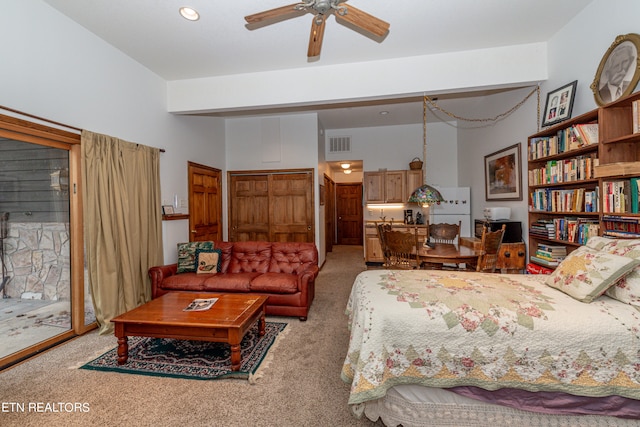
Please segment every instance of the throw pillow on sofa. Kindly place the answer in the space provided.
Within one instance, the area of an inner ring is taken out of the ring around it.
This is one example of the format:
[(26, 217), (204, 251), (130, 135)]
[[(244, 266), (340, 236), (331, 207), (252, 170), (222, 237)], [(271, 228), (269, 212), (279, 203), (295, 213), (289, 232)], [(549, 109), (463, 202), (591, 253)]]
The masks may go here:
[(215, 274), (220, 271), (221, 249), (196, 249), (196, 272), (199, 274)]
[(194, 242), (178, 243), (177, 248), (178, 252), (177, 273), (196, 272), (196, 250), (211, 250), (215, 247), (212, 241), (198, 241)]

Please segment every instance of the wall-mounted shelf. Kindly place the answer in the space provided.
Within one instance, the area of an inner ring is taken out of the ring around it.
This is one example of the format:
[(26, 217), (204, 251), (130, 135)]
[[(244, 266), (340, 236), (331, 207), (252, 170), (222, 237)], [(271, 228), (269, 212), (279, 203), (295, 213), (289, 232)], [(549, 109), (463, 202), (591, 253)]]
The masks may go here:
[(187, 219), (189, 218), (189, 214), (172, 214), (168, 215), (163, 215), (162, 218), (163, 221), (180, 220)]

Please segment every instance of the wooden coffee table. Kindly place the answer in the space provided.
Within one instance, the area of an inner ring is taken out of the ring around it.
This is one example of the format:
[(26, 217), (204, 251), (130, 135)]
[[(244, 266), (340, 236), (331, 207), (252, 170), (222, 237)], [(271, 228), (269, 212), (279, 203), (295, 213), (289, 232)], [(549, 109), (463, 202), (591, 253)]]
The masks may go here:
[[(261, 336), (265, 334), (265, 307), (268, 297), (259, 295), (241, 294), (224, 294), (177, 292), (171, 292), (138, 307), (111, 320), (115, 325), (115, 335), (118, 341), (118, 364), (125, 364), (128, 358), (128, 336), (139, 336), (229, 343), (231, 350), (232, 370), (239, 371), (241, 364), (241, 351), (240, 344), (245, 334), (255, 322), (259, 320), (259, 332)], [(217, 302), (207, 311), (183, 311), (195, 298), (218, 298)]]

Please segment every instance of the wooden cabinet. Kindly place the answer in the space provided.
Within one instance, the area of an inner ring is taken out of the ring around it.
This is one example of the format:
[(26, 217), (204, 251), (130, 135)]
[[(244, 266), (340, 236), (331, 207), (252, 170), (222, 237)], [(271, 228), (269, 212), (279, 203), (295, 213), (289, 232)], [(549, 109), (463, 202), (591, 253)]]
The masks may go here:
[[(526, 264), (526, 246), (524, 242), (518, 242), (516, 243), (502, 243), (498, 255), (498, 259), (496, 263), (496, 269), (503, 273), (514, 274), (521, 273), (524, 271)], [(481, 239), (474, 237), (460, 237), (460, 245), (469, 247), (475, 250), (481, 250)]]
[(387, 171), (365, 172), (363, 177), (365, 198), (365, 203), (405, 203), (407, 199), (405, 198), (406, 192), (406, 171), (401, 170), (399, 171)]
[(416, 189), (424, 184), (424, 172), (421, 168), (420, 170), (410, 170), (406, 171), (406, 191), (404, 199), (405, 203), (407, 201), (415, 189)]
[[(383, 263), (384, 259), (375, 222), (367, 222), (365, 226), (365, 246), (364, 250), (365, 254), (365, 262), (372, 263)], [(427, 229), (426, 225), (406, 225), (402, 223), (394, 223), (391, 228), (394, 230), (410, 233), (414, 233), (417, 229), (418, 239), (418, 244), (423, 244), (426, 239), (427, 233)]]
[[(638, 199), (640, 176), (640, 131), (639, 126), (640, 92), (626, 97), (537, 133), (529, 137), (528, 163), (529, 177), (529, 242), (530, 261), (551, 271), (563, 257), (549, 260), (537, 255), (556, 250), (567, 254), (586, 242), (590, 236), (601, 235), (622, 238), (640, 238), (640, 215), (638, 207)], [(580, 132), (580, 128), (598, 129), (590, 138)]]

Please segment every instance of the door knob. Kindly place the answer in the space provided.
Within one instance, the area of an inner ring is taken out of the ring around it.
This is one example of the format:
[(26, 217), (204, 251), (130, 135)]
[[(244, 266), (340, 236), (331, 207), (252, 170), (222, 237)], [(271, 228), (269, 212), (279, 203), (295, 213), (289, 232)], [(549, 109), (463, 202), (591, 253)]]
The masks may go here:
[(190, 230), (192, 231), (190, 232), (195, 234), (196, 232), (196, 230)]

